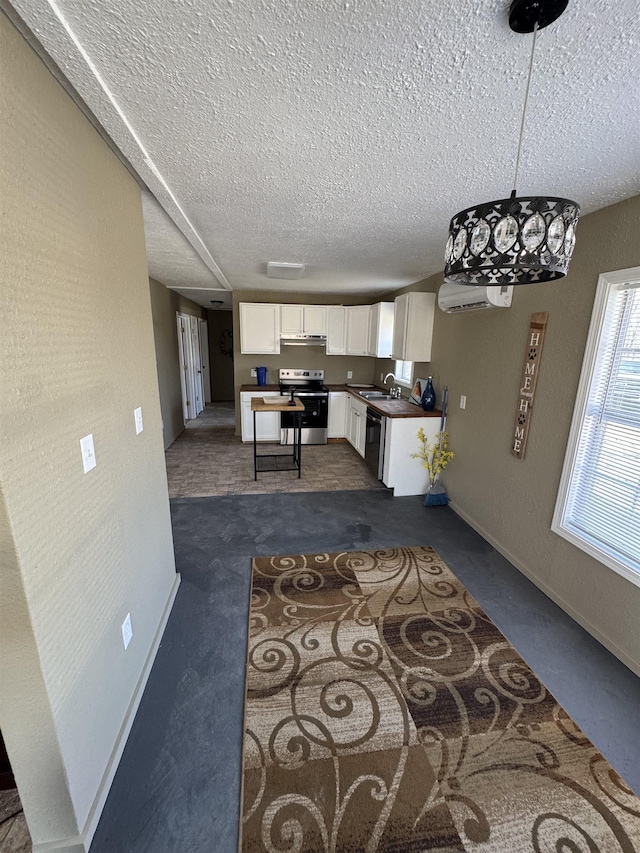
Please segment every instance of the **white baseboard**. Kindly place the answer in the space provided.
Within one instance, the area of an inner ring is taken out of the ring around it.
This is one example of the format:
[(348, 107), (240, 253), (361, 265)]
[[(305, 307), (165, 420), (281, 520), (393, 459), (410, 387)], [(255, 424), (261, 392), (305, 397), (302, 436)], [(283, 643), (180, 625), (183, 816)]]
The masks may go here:
[(106, 768), (86, 821), (80, 835), (59, 841), (34, 844), (32, 853), (88, 853), (91, 842), (94, 835), (114, 777), (116, 772), (149, 677), (181, 580), (181, 575), (177, 572), (146, 659)]
[(571, 605), (540, 579), (517, 558), (504, 547), (478, 523), (454, 502), (450, 502), (448, 506), (488, 542), (513, 565), (563, 610), (631, 670), (635, 674), (640, 676), (640, 662), (636, 661)]

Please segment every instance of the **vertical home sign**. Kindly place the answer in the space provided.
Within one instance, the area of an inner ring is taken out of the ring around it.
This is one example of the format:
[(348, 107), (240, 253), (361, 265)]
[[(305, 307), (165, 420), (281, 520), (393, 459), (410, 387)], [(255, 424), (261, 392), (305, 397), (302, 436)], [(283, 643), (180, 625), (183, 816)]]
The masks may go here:
[(544, 339), (548, 318), (548, 312), (539, 312), (532, 315), (528, 335), (524, 366), (519, 395), (514, 431), (512, 440), (511, 453), (519, 459), (524, 459), (536, 387)]

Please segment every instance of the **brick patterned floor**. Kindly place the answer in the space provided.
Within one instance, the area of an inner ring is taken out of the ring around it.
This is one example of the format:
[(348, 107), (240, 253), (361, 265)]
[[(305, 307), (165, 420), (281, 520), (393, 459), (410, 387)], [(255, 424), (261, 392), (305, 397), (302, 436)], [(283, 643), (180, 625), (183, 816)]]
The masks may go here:
[[(198, 418), (189, 422), (185, 430), (166, 452), (167, 471), (170, 497), (184, 497), (369, 489), (385, 488), (369, 471), (360, 455), (347, 442), (302, 446), (302, 476), (299, 480), (296, 471), (258, 473), (258, 480), (254, 481), (252, 444), (244, 444), (235, 434), (235, 416), (233, 403), (215, 403), (207, 406)], [(261, 443), (258, 452), (290, 454), (292, 449), (273, 444)]]

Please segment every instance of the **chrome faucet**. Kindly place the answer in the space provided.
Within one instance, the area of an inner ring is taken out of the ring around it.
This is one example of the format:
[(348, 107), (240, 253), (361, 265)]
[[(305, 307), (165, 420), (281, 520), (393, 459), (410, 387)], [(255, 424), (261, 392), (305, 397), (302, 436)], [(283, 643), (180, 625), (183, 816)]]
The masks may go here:
[[(401, 396), (401, 389), (398, 385), (393, 385), (390, 389), (390, 395), (394, 398), (399, 399)], [(394, 373), (390, 372), (384, 378), (384, 383), (386, 383), (389, 377), (393, 378), (394, 382), (396, 382), (396, 378)]]

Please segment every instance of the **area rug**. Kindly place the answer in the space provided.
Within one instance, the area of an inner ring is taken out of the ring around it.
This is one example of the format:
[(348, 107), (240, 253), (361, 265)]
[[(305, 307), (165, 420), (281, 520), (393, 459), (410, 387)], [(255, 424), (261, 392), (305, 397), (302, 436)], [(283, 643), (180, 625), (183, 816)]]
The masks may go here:
[(365, 552), (332, 553), (254, 559), (247, 671), (240, 850), (244, 853), (347, 853), (459, 853), (633, 853), (640, 850), (640, 802), (582, 733), (431, 547), (413, 547)]

